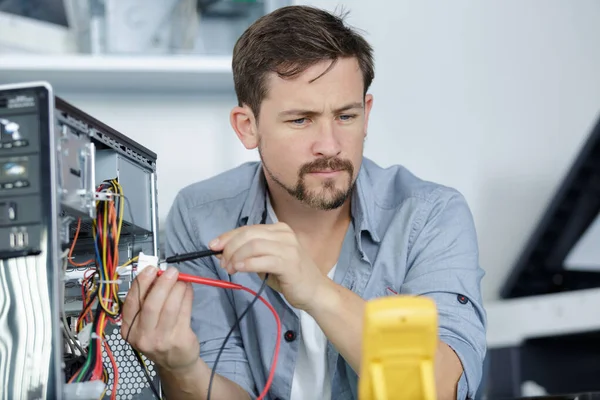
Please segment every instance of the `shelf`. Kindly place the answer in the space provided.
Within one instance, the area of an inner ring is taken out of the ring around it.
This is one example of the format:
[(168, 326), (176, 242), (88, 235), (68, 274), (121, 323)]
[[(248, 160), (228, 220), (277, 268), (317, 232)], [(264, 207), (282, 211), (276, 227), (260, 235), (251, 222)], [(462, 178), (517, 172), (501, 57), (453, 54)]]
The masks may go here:
[(485, 304), (488, 322), (487, 331), (487, 344), (489, 349), (519, 346), (526, 340), (536, 338), (566, 335), (600, 330), (600, 314), (597, 309), (600, 302), (600, 288), (582, 290), (532, 296), (506, 300), (499, 300)]
[(231, 56), (180, 56), (176, 55), (156, 56), (124, 56), (58, 55), (0, 54), (0, 84), (42, 80), (50, 82), (59, 94), (66, 91), (75, 92), (182, 92), (196, 93), (233, 90), (233, 81), (231, 67)]

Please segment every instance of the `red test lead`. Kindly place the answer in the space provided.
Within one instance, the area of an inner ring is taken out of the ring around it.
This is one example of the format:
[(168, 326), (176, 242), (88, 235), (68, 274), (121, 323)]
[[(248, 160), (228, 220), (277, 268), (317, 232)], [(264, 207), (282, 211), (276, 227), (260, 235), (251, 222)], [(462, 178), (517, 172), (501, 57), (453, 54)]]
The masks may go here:
[[(242, 290), (247, 292), (256, 297), (258, 294), (254, 291), (244, 286), (230, 282), (191, 275), (179, 273), (178, 280), (191, 283), (210, 286), (227, 289)], [(271, 304), (266, 301), (262, 296), (258, 296), (258, 299), (269, 308), (275, 318), (277, 326), (277, 337), (273, 359), (270, 370), (269, 376), (263, 390), (257, 400), (261, 400), (265, 398), (269, 390), (273, 380), (280, 348), (281, 334), (281, 324), (280, 319), (276, 311)], [(157, 274), (159, 276), (163, 274), (164, 270), (159, 270)]]

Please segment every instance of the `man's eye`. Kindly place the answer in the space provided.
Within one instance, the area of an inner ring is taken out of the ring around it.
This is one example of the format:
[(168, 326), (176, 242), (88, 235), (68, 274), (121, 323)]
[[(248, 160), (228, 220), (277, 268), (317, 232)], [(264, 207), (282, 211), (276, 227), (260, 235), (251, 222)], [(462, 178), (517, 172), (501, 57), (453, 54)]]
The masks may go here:
[(347, 114), (345, 115), (340, 115), (340, 120), (345, 121), (349, 121), (355, 118), (357, 116), (352, 114)]
[(306, 122), (307, 119), (305, 118), (298, 118), (300, 119), (291, 120), (290, 122), (294, 124), (301, 125)]

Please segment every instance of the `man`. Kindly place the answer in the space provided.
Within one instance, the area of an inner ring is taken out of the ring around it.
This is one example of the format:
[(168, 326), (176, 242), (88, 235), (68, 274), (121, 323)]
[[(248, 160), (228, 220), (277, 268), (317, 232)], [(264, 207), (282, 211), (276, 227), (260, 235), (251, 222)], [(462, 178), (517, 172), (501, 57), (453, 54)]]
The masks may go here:
[[(356, 399), (361, 359), (362, 318), (366, 300), (389, 295), (425, 295), (435, 299), (439, 314), (439, 342), (435, 363), (436, 388), (440, 399), (473, 398), (480, 382), (485, 351), (485, 314), (481, 304), (480, 283), (483, 273), (479, 266), (476, 236), (470, 211), (463, 197), (455, 190), (419, 179), (399, 165), (384, 170), (362, 155), (373, 99), (368, 90), (374, 75), (372, 49), (363, 38), (344, 25), (343, 20), (324, 11), (302, 6), (281, 8), (255, 22), (241, 37), (234, 48), (233, 71), (239, 105), (231, 111), (231, 125), (246, 149), (258, 148), (261, 162), (245, 164), (213, 178), (184, 188), (177, 196), (167, 221), (167, 256), (210, 248), (223, 254), (178, 265), (180, 272), (234, 282), (257, 291), (268, 272), (268, 287), (262, 294), (281, 317), (283, 338), (269, 399)], [(126, 300), (122, 333), (130, 332), (129, 341), (156, 363), (168, 399), (206, 399), (212, 366), (227, 334), (253, 298), (248, 293), (177, 282), (178, 270), (173, 267), (157, 279), (154, 267), (141, 273)], [(211, 391), (211, 399), (255, 399), (267, 382), (274, 350), (276, 326), (272, 314), (258, 301), (235, 328), (220, 357)], [(131, 322), (139, 307), (138, 297), (144, 300), (141, 311), (132, 327)]]

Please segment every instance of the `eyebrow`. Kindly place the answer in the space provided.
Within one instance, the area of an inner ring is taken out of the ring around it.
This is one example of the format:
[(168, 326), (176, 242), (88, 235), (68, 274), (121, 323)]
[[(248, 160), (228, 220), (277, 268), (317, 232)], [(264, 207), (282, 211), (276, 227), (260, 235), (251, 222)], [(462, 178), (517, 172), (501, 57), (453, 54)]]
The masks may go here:
[[(291, 110), (286, 110), (279, 113), (280, 117), (300, 115), (319, 115), (323, 113), (321, 112), (312, 110), (302, 109), (289, 109)], [(334, 110), (335, 114), (353, 109), (363, 109), (364, 107), (362, 102), (354, 102), (345, 105)]]

